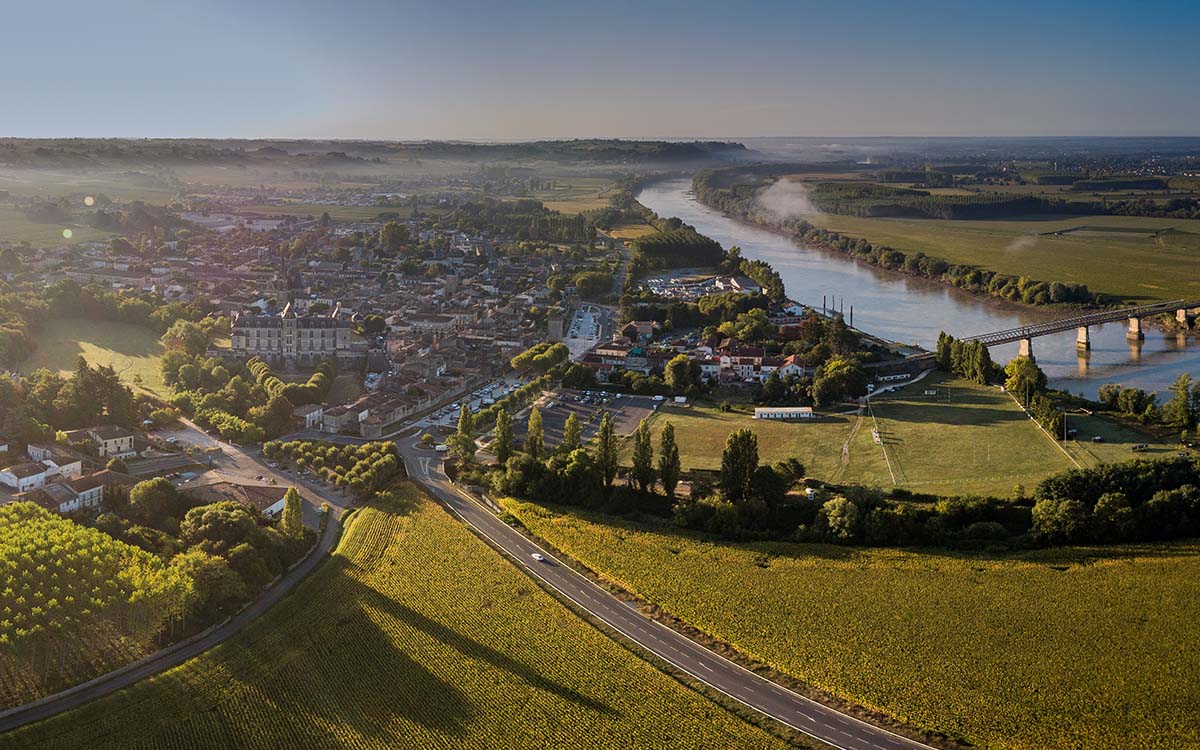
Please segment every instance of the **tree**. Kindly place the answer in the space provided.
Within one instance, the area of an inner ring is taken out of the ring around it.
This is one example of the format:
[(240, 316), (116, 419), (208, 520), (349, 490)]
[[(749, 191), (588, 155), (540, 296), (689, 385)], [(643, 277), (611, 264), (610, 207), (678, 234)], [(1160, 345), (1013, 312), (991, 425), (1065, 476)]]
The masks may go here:
[(513, 452), (513, 437), (511, 417), (506, 408), (501, 408), (497, 411), (493, 433), (492, 451), (501, 466), (505, 466)]
[(855, 540), (859, 533), (861, 525), (861, 514), (857, 504), (847, 498), (839, 496), (824, 503), (819, 513), (819, 522), (833, 539), (840, 542), (850, 542)]
[(540, 460), (544, 454), (544, 440), (543, 421), (539, 410), (536, 406), (531, 408), (528, 419), (525, 443), (525, 450), (534, 460)]
[(395, 221), (389, 221), (382, 226), (379, 235), (380, 245), (384, 248), (390, 251), (394, 251), (398, 250), (409, 242), (410, 238), (409, 232), (407, 226)]
[(758, 450), (756, 434), (746, 427), (729, 434), (722, 456), (719, 484), (726, 500), (736, 505), (746, 500), (750, 493), (751, 479), (758, 466)]
[(761, 397), (764, 402), (769, 403), (777, 403), (783, 400), (787, 394), (787, 389), (777, 371), (771, 373), (768, 377), (763, 386)]
[(171, 561), (170, 567), (174, 571), (181, 573), (194, 582), (197, 595), (192, 608), (193, 614), (207, 613), (224, 614), (231, 612), (250, 596), (240, 575), (231, 569), (227, 561), (220, 557), (198, 549), (193, 549), (175, 556)]
[(1165, 423), (1169, 426), (1185, 430), (1192, 428), (1196, 423), (1196, 413), (1192, 402), (1193, 390), (1193, 380), (1189, 373), (1184, 372), (1179, 375), (1169, 389), (1172, 397), (1162, 408), (1162, 416)]
[(256, 519), (247, 506), (237, 501), (221, 501), (189, 509), (180, 525), (180, 539), (189, 546), (202, 545), (205, 550), (217, 554), (225, 554), (230, 549), (246, 540), (258, 528)]
[(813, 381), (812, 392), (814, 403), (818, 406), (826, 406), (848, 397), (855, 398), (860, 397), (866, 393), (866, 377), (860, 365), (856, 360), (839, 356), (833, 356), (822, 365)]
[(656, 476), (654, 465), (653, 449), (648, 421), (642, 418), (634, 435), (634, 444), (632, 458), (632, 476), (637, 487), (642, 492), (649, 492), (655, 484)]
[(116, 457), (108, 461), (105, 468), (109, 471), (116, 472), (124, 474), (128, 474), (129, 470), (124, 460), (118, 457)]
[(1017, 396), (1028, 409), (1035, 394), (1039, 393), (1046, 388), (1047, 380), (1045, 375), (1030, 357), (1018, 356), (1009, 361), (1005, 368), (1005, 389)]
[(687, 394), (698, 381), (698, 364), (693, 362), (686, 354), (679, 354), (672, 358), (664, 368), (664, 381), (674, 394), (681, 395)]
[(301, 496), (295, 487), (289, 487), (284, 496), (284, 506), (280, 522), (281, 531), (290, 538), (300, 538), (303, 534), (303, 512)]
[(563, 434), (562, 439), (558, 447), (558, 451), (564, 454), (569, 454), (581, 447), (582, 431), (582, 427), (580, 422), (574, 412), (568, 415), (564, 425)]
[(145, 524), (157, 527), (167, 518), (174, 515), (178, 510), (180, 503), (178, 489), (164, 476), (137, 483), (130, 491), (130, 505), (135, 513)]
[(663, 427), (660, 436), (660, 444), (658, 466), (659, 477), (662, 483), (664, 491), (668, 497), (674, 498), (676, 489), (681, 473), (681, 466), (679, 452), (675, 439), (674, 425), (668, 422)]
[(184, 319), (180, 319), (175, 321), (163, 335), (161, 339), (166, 350), (181, 350), (191, 355), (200, 355), (206, 351), (209, 343), (209, 333), (198, 324)]
[(473, 438), (474, 430), (474, 418), (469, 409), (468, 405), (465, 401), (460, 404), (460, 412), (457, 427), (458, 434)]
[(613, 421), (610, 413), (604, 412), (596, 437), (596, 444), (594, 458), (594, 462), (601, 476), (603, 486), (606, 491), (611, 488), (616, 476), (619, 460), (619, 449)]

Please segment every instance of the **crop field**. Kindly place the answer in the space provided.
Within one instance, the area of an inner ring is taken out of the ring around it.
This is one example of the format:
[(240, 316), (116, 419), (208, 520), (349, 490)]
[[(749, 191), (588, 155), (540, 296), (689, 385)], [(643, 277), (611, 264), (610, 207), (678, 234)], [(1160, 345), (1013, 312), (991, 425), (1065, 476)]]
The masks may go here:
[[(696, 405), (686, 408), (664, 405), (654, 423), (656, 433), (665, 419), (674, 423), (684, 469), (718, 469), (725, 440), (732, 431), (748, 426), (758, 435), (760, 460), (770, 463), (794, 456), (807, 466), (809, 475), (826, 481), (908, 489), (932, 494), (994, 494), (1007, 497), (1018, 482), (1031, 488), (1041, 478), (1076, 465), (1002, 391), (934, 373), (903, 390), (873, 398), (871, 410), (861, 416), (853, 413), (824, 416), (810, 422), (803, 420), (784, 422), (753, 419), (753, 406), (735, 404), (734, 411), (724, 413), (710, 406)], [(1096, 460), (1082, 453), (1075, 459), (1084, 464), (1131, 458), (1131, 444), (1149, 441), (1148, 437), (1122, 432), (1114, 444), (1101, 447)], [(938, 391), (937, 397), (923, 396), (926, 389)]]
[[(412, 212), (411, 207), (353, 206), (330, 204), (288, 203), (286, 204), (258, 204), (246, 206), (244, 210), (266, 214), (289, 216), (308, 216), (319, 217), (326, 212), (336, 221), (374, 221), (381, 213), (394, 213), (407, 218)], [(439, 212), (422, 207), (422, 211), (433, 214)]]
[(352, 517), (336, 553), (289, 597), (235, 638), (176, 669), (52, 719), (0, 737), (0, 748), (119, 750), (139, 748), (519, 748), (544, 747), (641, 748), (781, 748), (785, 745), (652, 667), (564, 608), (442, 510), (404, 484), (397, 492), (375, 500)]
[(1144, 750), (1186, 750), (1200, 747), (1200, 634), (1200, 544), (1081, 548), (998, 555), (768, 543), (742, 545), (718, 543), (662, 525), (639, 525), (566, 510), (560, 512), (510, 500), (505, 505), (535, 533), (590, 567), (702, 630), (807, 683), (923, 727), (945, 732), (990, 750), (1050, 750), (1072, 748), (1138, 748)]
[(607, 194), (613, 183), (608, 179), (596, 177), (568, 176), (557, 179), (551, 188), (532, 191), (530, 197), (540, 200), (548, 209), (568, 214), (580, 213), (584, 211), (608, 206), (608, 198)]
[(157, 333), (149, 328), (121, 322), (75, 318), (52, 318), (45, 323), (38, 333), (38, 347), (34, 354), (21, 365), (21, 371), (27, 373), (40, 368), (44, 368), (65, 374), (73, 370), (78, 357), (83, 356), (92, 366), (105, 365), (112, 366), (126, 383), (156, 395), (165, 396), (169, 390), (163, 382), (159, 368), (162, 347)]
[[(1113, 216), (1032, 216), (1025, 219), (997, 220), (960, 220), (869, 218), (823, 214), (810, 219), (815, 224), (852, 237), (861, 237), (908, 253), (917, 251), (955, 263), (971, 264), (1006, 274), (1045, 280), (1088, 284), (1090, 289), (1131, 303), (1200, 297), (1200, 276), (1182, 270), (1195, 267), (1200, 239), (1200, 220)], [(1128, 228), (1135, 231), (1097, 231)]]
[(609, 235), (617, 239), (625, 240), (634, 239), (656, 231), (654, 227), (643, 223), (623, 223), (618, 225), (608, 232)]

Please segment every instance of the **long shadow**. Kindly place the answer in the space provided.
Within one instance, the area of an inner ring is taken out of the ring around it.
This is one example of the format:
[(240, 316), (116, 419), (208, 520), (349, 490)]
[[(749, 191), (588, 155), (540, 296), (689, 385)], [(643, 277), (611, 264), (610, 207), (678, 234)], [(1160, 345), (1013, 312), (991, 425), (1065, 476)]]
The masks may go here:
[(618, 713), (608, 705), (580, 693), (574, 689), (556, 682), (544, 676), (533, 667), (477, 641), (455, 630), (371, 589), (364, 588), (361, 593), (364, 608), (369, 607), (376, 613), (389, 617), (394, 621), (419, 630), (449, 646), (469, 658), (481, 660), (515, 675), (530, 686), (599, 713), (614, 716)]

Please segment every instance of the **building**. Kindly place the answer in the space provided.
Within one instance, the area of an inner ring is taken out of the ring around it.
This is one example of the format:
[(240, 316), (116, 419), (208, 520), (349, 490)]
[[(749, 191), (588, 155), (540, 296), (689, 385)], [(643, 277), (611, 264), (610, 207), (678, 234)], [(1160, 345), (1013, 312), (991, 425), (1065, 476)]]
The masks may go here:
[(357, 365), (366, 357), (367, 345), (354, 334), (354, 323), (343, 315), (339, 303), (330, 314), (298, 314), (290, 303), (278, 314), (253, 315), (241, 313), (234, 316), (232, 326), (232, 351), (239, 356), (257, 356), (272, 364), (294, 364), (304, 366), (316, 366), (325, 357), (336, 357), (340, 363)]
[(137, 479), (121, 473), (105, 470), (84, 476), (80, 476), (45, 485), (18, 495), (16, 499), (34, 502), (46, 509), (63, 514), (86, 510), (95, 511), (102, 506), (105, 490), (111, 487), (117, 487), (126, 492), (137, 483)]
[(0, 484), (13, 488), (19, 493), (34, 489), (41, 488), (45, 483), (47, 469), (44, 465), (30, 461), (25, 461), (0, 469)]
[(815, 416), (812, 407), (802, 406), (792, 406), (788, 407), (755, 407), (754, 419), (774, 419), (779, 420), (802, 419), (812, 418)]
[(307, 404), (296, 407), (293, 411), (293, 415), (298, 425), (303, 429), (320, 429), (324, 410), (322, 404)]
[(248, 485), (223, 481), (207, 485), (196, 486), (183, 490), (184, 493), (201, 504), (209, 504), (225, 501), (235, 501), (254, 508), (264, 515), (273, 517), (282, 512), (285, 505), (284, 497), (288, 488), (280, 486)]
[(90, 442), (95, 445), (97, 455), (101, 458), (123, 458), (137, 455), (134, 445), (134, 433), (127, 429), (113, 425), (104, 425), (95, 427), (67, 432), (67, 438), (70, 443), (75, 444)]
[(47, 477), (60, 476), (67, 478), (77, 477), (82, 474), (82, 461), (81, 457), (72, 452), (57, 446), (38, 445), (30, 444), (27, 448), (27, 453), (32, 460), (41, 463), (47, 467)]

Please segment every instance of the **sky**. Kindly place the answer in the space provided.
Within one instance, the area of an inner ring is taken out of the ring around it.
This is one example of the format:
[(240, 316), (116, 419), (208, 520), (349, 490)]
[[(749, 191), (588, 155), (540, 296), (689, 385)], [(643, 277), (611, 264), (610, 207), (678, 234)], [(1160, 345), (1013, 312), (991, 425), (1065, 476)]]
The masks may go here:
[(10, 0), (0, 15), (0, 137), (234, 137), (488, 140), (587, 137), (702, 137), (916, 135), (1200, 135), (1200, 2), (984, 2), (966, 1), (820, 2), (761, 0), (490, 2), (375, 0), (55, 0)]

